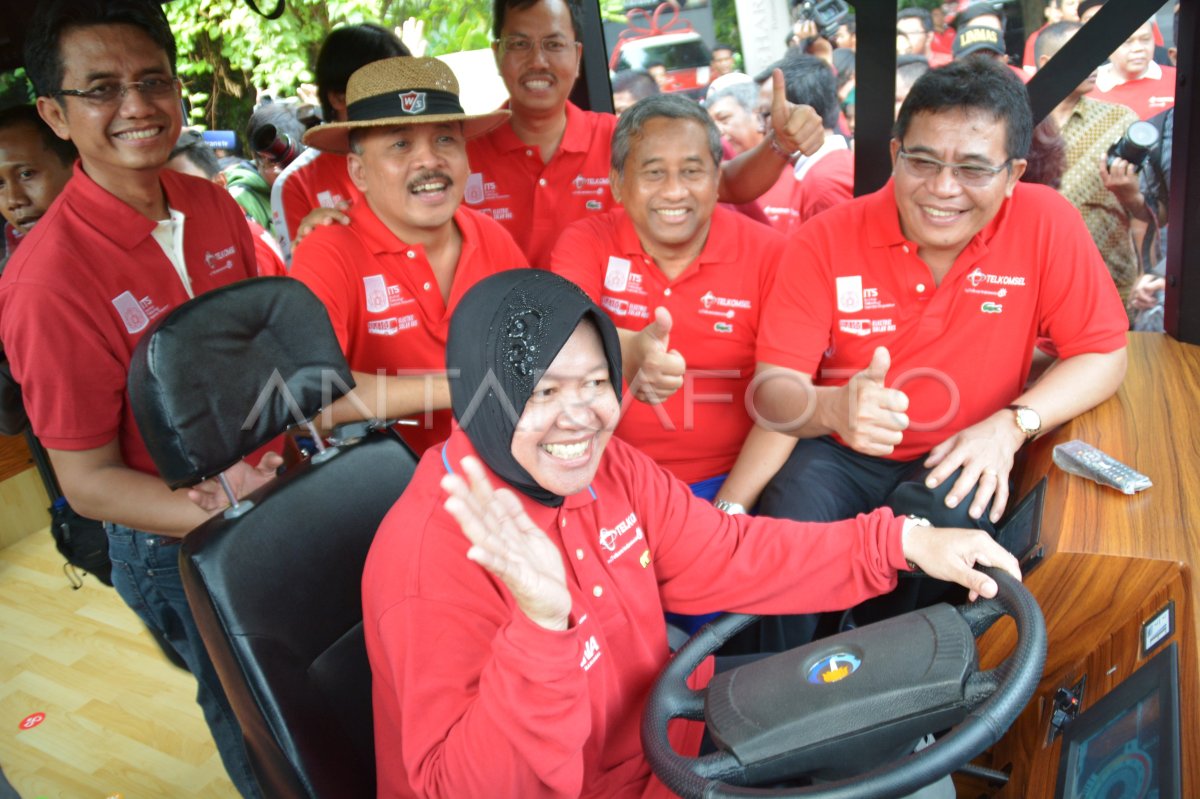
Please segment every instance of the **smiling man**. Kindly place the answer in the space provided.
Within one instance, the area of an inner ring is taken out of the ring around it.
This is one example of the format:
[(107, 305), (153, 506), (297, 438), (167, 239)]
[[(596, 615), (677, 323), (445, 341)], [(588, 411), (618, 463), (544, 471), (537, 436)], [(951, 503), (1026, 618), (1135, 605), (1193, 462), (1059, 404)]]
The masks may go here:
[(1175, 105), (1176, 67), (1160, 65), (1153, 60), (1155, 45), (1152, 22), (1148, 20), (1110, 55), (1109, 63), (1102, 66), (1097, 71), (1096, 86), (1091, 96), (1105, 102), (1121, 104), (1131, 109), (1142, 119), (1147, 119)]
[[(763, 513), (807, 520), (840, 519), (883, 505), (952, 526), (978, 526), (992, 533), (1007, 503), (1013, 458), (1023, 443), (1101, 402), (1115, 391), (1124, 375), (1126, 316), (1102, 259), (1080, 217), (1063, 197), (1049, 188), (1020, 182), (1033, 127), (1026, 91), (1009, 69), (988, 60), (966, 59), (920, 77), (901, 107), (891, 146), (894, 176), (883, 189), (828, 210), (811, 220), (792, 239), (762, 323), (757, 408), (765, 425), (801, 437), (787, 464), (762, 494)], [(1035, 347), (1048, 339), (1059, 359), (1033, 386), (1026, 386)]]
[(617, 434), (690, 485), (697, 496), (714, 500), (737, 462), (739, 468), (721, 507), (735, 510), (750, 506), (791, 449), (792, 438), (764, 431), (747, 443), (753, 423), (742, 400), (755, 370), (760, 313), (775, 279), (784, 244), (783, 235), (717, 204), (718, 165), (722, 146), (716, 125), (694, 101), (677, 95), (661, 95), (641, 100), (622, 116), (613, 139), (611, 180), (614, 196), (624, 207), (571, 225), (557, 243), (551, 257), (553, 271), (573, 281), (610, 316), (619, 333), (626, 382), (637, 399), (625, 408)]
[[(175, 74), (175, 41), (157, 0), (56, 0), (38, 4), (26, 38), (25, 66), (38, 94), (37, 111), (58, 137), (72, 142), (80, 155), (70, 181), (14, 254), (0, 280), (0, 332), (35, 435), (44, 445), (69, 504), (81, 515), (106, 522), (114, 586), (124, 601), (178, 653), (198, 682), (197, 697), (231, 780), (245, 797), (259, 796), (237, 722), (203, 645), (184, 594), (178, 568), (178, 540), (216, 512), (201, 494), (170, 490), (159, 476), (135, 422), (127, 396), (127, 375), (132, 352), (153, 323), (197, 294), (255, 275), (253, 242), (239, 206), (216, 184), (163, 169), (181, 129), (180, 83)], [(226, 474), (241, 494), (271, 477), (279, 456), (272, 456), (258, 473), (241, 463)]]
[[(499, 71), (510, 96), (511, 119), (491, 132), (471, 141), (468, 147), (472, 172), (465, 202), (498, 220), (512, 235), (534, 266), (548, 268), (550, 252), (561, 230), (574, 221), (606, 212), (614, 203), (609, 185), (609, 146), (616, 123), (616, 116), (582, 110), (568, 99), (579, 73), (583, 51), (579, 0), (493, 0), (493, 47)], [(823, 141), (819, 119), (809, 108), (788, 106), (780, 84), (772, 115), (772, 133), (747, 153), (721, 167), (720, 200), (733, 203), (752, 202), (775, 183), (794, 151), (813, 152)]]
[(507, 232), (487, 216), (460, 206), (468, 179), (466, 140), (502, 123), (508, 112), (474, 116), (465, 114), (458, 100), (458, 83), (450, 68), (436, 59), (399, 57), (371, 63), (352, 74), (347, 88), (346, 120), (313, 128), (305, 136), (305, 143), (324, 152), (347, 155), (349, 176), (366, 201), (349, 209), (351, 224), (318, 227), (296, 248), (291, 275), (307, 284), (323, 302), (358, 383), (354, 391), (331, 406), (330, 424), (364, 418), (395, 419), (410, 416), (417, 426), (399, 428), (402, 435), (418, 454), (450, 434), (450, 394), (444, 370), (444, 351), (450, 315), (462, 294), (481, 278), (504, 269), (527, 266), (526, 259)]
[(0, 112), (0, 214), (5, 222), (5, 250), (0, 253), (0, 268), (22, 239), (42, 217), (70, 179), (76, 152), (70, 142), (59, 139), (41, 119), (34, 106), (17, 106)]

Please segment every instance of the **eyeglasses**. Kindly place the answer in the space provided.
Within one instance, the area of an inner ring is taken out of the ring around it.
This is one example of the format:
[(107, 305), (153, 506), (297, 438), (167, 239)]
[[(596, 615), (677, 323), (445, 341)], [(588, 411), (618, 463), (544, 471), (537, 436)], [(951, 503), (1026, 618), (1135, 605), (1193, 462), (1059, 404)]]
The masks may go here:
[(527, 37), (519, 35), (509, 35), (498, 41), (505, 53), (509, 53), (523, 58), (528, 57), (534, 52), (535, 47), (540, 47), (541, 51), (549, 58), (562, 56), (578, 43), (559, 37), (544, 38), (537, 42)]
[(901, 145), (898, 153), (908, 172), (911, 176), (925, 180), (939, 176), (943, 168), (949, 168), (952, 176), (961, 186), (978, 188), (988, 186), (998, 173), (1011, 168), (1012, 158), (995, 167), (975, 164), (950, 163), (928, 156), (910, 153)]
[(128, 91), (135, 88), (143, 99), (152, 100), (162, 99), (172, 95), (181, 84), (178, 78), (167, 78), (153, 77), (127, 83), (104, 83), (87, 90), (61, 89), (49, 93), (51, 97), (79, 97), (96, 106), (109, 106), (123, 101)]

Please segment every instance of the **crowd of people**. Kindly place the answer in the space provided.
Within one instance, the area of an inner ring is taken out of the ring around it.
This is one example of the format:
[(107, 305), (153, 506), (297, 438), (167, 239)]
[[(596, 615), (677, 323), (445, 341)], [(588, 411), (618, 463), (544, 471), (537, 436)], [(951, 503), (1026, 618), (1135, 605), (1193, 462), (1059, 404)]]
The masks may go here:
[[(951, 582), (987, 597), (997, 588), (977, 565), (1019, 569), (992, 538), (1008, 504), (1014, 457), (1025, 442), (1109, 398), (1124, 378), (1126, 332), (1160, 303), (1174, 70), (1154, 60), (1154, 25), (1148, 21), (1036, 128), (1023, 82), (1065, 45), (1103, 0), (1052, 6), (1023, 66), (1009, 63), (1004, 13), (996, 6), (900, 11), (892, 178), (879, 191), (853, 197), (854, 19), (822, 32), (801, 21), (782, 60), (753, 77), (740, 72), (734, 47), (714, 47), (710, 82), (699, 102), (639, 72), (614, 76), (615, 115), (584, 110), (568, 100), (584, 54), (579, 5), (569, 0), (494, 0), (493, 51), (509, 100), (487, 114), (463, 111), (458, 76), (440, 60), (413, 56), (396, 33), (369, 23), (330, 31), (316, 60), (318, 119), (283, 101), (260, 104), (245, 129), (252, 157), (220, 159), (198, 133), (182, 129), (174, 38), (157, 1), (54, 0), (38, 7), (25, 46), (37, 104), (0, 112), (0, 185), (8, 261), (0, 278), (0, 337), (35, 430), (75, 511), (106, 522), (117, 592), (180, 652), (198, 682), (198, 698), (233, 783), (245, 797), (260, 796), (237, 724), (183, 598), (173, 545), (222, 505), (212, 484), (172, 493), (158, 477), (130, 411), (125, 388), (131, 353), (152, 323), (197, 294), (256, 275), (300, 280), (322, 301), (357, 383), (325, 412), (323, 426), (362, 419), (416, 422), (395, 428), (421, 459), (416, 476), (380, 529), (363, 577), (365, 629), (373, 683), (380, 796), (665, 796), (641, 753), (636, 723), (651, 681), (668, 656), (667, 627), (728, 610), (768, 614), (723, 653), (753, 656), (794, 646), (842, 625), (867, 623), (947, 596)], [(1160, 137), (1142, 164), (1108, 150), (1136, 121), (1150, 119)], [(226, 473), (239, 495), (266, 484), (281, 461), (273, 453)], [(678, 750), (696, 752), (699, 727), (674, 728)]]

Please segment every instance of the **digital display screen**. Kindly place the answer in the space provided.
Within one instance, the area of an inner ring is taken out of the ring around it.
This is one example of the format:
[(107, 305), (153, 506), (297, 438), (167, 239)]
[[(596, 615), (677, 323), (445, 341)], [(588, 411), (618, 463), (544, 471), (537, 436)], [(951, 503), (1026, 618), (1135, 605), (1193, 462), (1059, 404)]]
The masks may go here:
[(1178, 799), (1180, 780), (1178, 693), (1176, 647), (1173, 643), (1073, 721), (1064, 731), (1057, 797), (1061, 799)]

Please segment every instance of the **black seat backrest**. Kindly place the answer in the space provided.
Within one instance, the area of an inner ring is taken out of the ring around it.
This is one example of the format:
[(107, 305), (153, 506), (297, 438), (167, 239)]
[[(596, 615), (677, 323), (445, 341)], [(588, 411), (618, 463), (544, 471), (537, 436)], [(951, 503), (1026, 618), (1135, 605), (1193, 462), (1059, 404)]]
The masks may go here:
[(254, 497), (257, 507), (233, 521), (217, 517), (187, 536), (182, 549), (183, 577), (189, 600), (207, 647), (243, 729), (249, 754), (265, 795), (275, 797), (371, 797), (375, 791), (370, 669), (363, 639), (360, 586), (362, 570), (375, 530), (410, 478), (416, 462), (410, 451), (389, 434), (377, 434), (321, 463), (303, 463), (274, 482), (272, 490)]
[[(201, 635), (242, 728), (247, 750), (264, 794), (271, 797), (370, 797), (375, 791), (370, 669), (363, 640), (360, 583), (366, 555), (379, 523), (406, 486), (417, 463), (414, 454), (391, 432), (370, 432), (358, 442), (335, 447), (297, 465), (250, 496), (240, 511), (214, 517), (184, 538), (180, 554), (183, 582)], [(225, 469), (284, 430), (292, 422), (310, 418), (353, 382), (323, 307), (305, 286), (290, 279), (267, 278), (235, 284), (198, 297), (173, 311), (140, 342), (130, 368), (130, 401), (152, 457), (169, 485), (189, 486)]]

